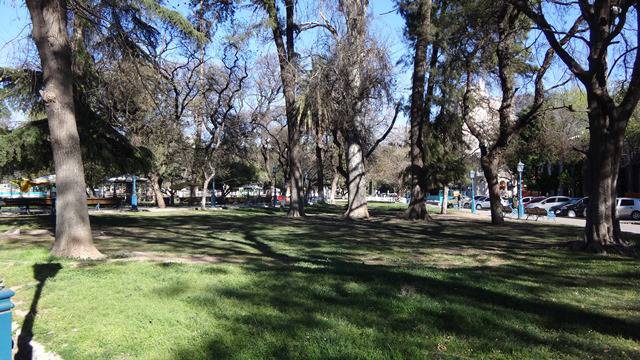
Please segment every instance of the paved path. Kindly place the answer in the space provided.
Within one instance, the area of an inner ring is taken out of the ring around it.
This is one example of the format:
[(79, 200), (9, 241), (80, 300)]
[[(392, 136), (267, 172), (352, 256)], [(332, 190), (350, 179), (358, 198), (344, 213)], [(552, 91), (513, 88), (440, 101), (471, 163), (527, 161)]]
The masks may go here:
[[(557, 224), (580, 227), (585, 227), (585, 218), (579, 218), (557, 217), (556, 220), (548, 220), (545, 218), (541, 218), (538, 220), (521, 220), (513, 219), (513, 221), (522, 221), (533, 224), (538, 223)], [(621, 228), (623, 232), (633, 233), (636, 234), (640, 234), (640, 222), (627, 220), (621, 220)], [(479, 210), (476, 216), (490, 218), (490, 211), (486, 210)], [(461, 212), (471, 213), (470, 210), (466, 209), (462, 209)]]

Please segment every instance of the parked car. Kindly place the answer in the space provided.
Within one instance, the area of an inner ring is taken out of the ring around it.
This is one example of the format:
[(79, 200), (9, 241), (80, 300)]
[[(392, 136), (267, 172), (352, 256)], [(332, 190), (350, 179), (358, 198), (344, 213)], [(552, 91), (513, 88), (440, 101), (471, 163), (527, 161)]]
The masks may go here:
[(553, 196), (537, 202), (530, 203), (524, 207), (529, 208), (540, 208), (544, 209), (548, 211), (553, 207), (568, 202), (571, 198), (564, 196)]
[[(466, 197), (462, 200), (462, 204), (463, 208), (471, 208), (471, 197)], [(486, 198), (485, 196), (477, 195), (474, 197), (476, 202), (477, 203), (480, 198)]]
[(631, 218), (634, 220), (640, 220), (640, 199), (632, 198), (618, 198), (616, 204), (616, 213), (618, 218)]
[[(552, 207), (550, 210), (554, 212), (558, 216), (565, 216), (573, 218), (578, 216), (582, 216), (584, 212), (584, 208), (588, 202), (588, 198), (574, 198), (566, 203)], [(586, 203), (582, 204), (586, 201)]]
[(490, 201), (489, 197), (481, 196), (476, 198), (476, 209), (481, 210), (490, 208)]
[[(616, 201), (616, 214), (618, 218), (630, 218), (634, 220), (640, 220), (640, 199), (634, 198), (618, 198)], [(572, 206), (569, 206), (567, 210), (567, 216), (571, 216), (573, 213), (576, 216), (586, 217), (589, 198), (585, 197)]]
[[(481, 196), (476, 199), (476, 209), (481, 210), (486, 209), (490, 209), (491, 207), (490, 202), (490, 198), (485, 196)], [(501, 199), (501, 204), (504, 206), (508, 206), (510, 205), (508, 200), (506, 199)]]
[(537, 202), (539, 202), (545, 199), (547, 197), (541, 196), (526, 196), (528, 197), (523, 197), (522, 202), (524, 207), (530, 203)]

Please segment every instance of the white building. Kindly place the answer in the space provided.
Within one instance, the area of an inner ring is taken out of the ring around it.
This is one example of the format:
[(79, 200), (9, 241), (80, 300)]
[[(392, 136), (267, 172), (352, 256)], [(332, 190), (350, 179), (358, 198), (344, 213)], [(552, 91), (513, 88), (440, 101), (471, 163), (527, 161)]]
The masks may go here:
[[(474, 106), (470, 113), (471, 120), (483, 134), (492, 143), (494, 142), (498, 132), (499, 126), (499, 116), (498, 112), (501, 102), (500, 96), (492, 95), (489, 90), (484, 79), (480, 79), (474, 88), (473, 93), (473, 102)], [(475, 162), (476, 180), (476, 194), (481, 195), (488, 195), (488, 187), (480, 163), (480, 152), (479, 141), (470, 131), (466, 123), (463, 126), (463, 139), (468, 146), (467, 155)], [(504, 199), (513, 195), (508, 186), (511, 182), (514, 186), (517, 176), (511, 173), (507, 167), (504, 166), (499, 169), (499, 181), (501, 189), (501, 194)]]

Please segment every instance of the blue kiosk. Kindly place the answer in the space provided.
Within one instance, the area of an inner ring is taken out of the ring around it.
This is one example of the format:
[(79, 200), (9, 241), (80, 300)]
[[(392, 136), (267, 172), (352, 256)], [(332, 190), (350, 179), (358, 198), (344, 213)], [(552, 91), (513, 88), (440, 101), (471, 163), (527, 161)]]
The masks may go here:
[[(113, 184), (114, 192), (115, 194), (117, 192), (116, 187), (117, 184), (125, 184), (127, 188), (127, 192), (129, 199), (130, 206), (132, 211), (138, 211), (138, 194), (137, 196), (138, 183), (150, 181), (146, 178), (135, 175), (122, 175), (124, 176), (115, 177), (107, 179), (107, 182)], [(128, 187), (130, 183), (130, 188)]]
[(12, 313), (11, 311), (14, 305), (11, 301), (11, 297), (15, 295), (14, 291), (7, 289), (0, 285), (0, 359), (12, 359)]

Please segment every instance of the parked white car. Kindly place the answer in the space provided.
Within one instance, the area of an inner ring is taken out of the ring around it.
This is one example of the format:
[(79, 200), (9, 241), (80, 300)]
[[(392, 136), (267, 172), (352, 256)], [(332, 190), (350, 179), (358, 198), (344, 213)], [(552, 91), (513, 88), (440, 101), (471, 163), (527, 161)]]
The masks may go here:
[[(485, 209), (489, 209), (491, 208), (490, 201), (490, 197), (480, 196), (476, 198), (476, 209), (480, 210)], [(504, 207), (509, 205), (509, 201), (505, 199), (501, 199), (501, 203)]]
[(634, 220), (640, 220), (640, 199), (630, 198), (618, 198), (616, 205), (616, 211), (617, 217), (622, 218), (631, 218)]
[(541, 208), (546, 210), (549, 211), (551, 207), (557, 206), (565, 203), (571, 200), (571, 198), (564, 196), (553, 196), (545, 199), (539, 202), (530, 203), (525, 207), (530, 208)]

